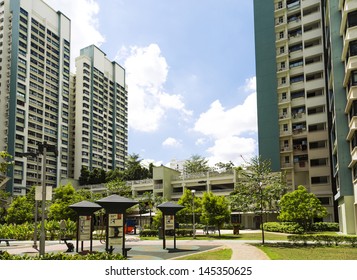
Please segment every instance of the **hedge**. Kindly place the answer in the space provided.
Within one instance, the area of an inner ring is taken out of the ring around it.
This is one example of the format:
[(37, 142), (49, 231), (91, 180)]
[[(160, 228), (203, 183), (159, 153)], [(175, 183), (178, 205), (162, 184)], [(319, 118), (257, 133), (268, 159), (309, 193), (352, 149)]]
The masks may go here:
[(357, 243), (357, 236), (347, 235), (327, 235), (321, 234), (315, 235), (307, 234), (304, 234), (300, 235), (291, 235), (287, 237), (289, 241), (294, 243), (295, 244), (300, 244), (307, 245), (308, 243), (309, 242), (320, 245), (322, 244), (330, 246), (332, 245), (336, 245), (337, 246), (342, 243), (345, 244), (353, 246), (351, 247), (356, 247)]
[[(294, 234), (301, 234), (305, 232), (302, 226), (301, 227), (298, 223), (290, 222), (268, 222), (264, 223), (264, 230), (274, 232), (278, 232)], [(331, 231), (335, 232), (339, 231), (339, 224), (337, 223), (325, 222), (319, 222), (312, 224), (311, 230), (314, 231), (318, 232), (327, 231)]]

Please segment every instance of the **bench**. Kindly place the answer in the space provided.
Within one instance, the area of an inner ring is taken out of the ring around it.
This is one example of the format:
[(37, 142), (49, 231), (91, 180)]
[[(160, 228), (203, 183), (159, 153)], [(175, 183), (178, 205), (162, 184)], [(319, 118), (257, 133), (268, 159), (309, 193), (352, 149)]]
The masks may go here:
[(0, 244), (3, 240), (6, 244), (6, 246), (10, 246), (9, 242), (12, 241), (16, 241), (16, 239), (10, 239), (0, 238)]
[(64, 241), (65, 245), (66, 243), (67, 248), (66, 252), (72, 252), (74, 251), (74, 247), (73, 243), (69, 242), (66, 241), (71, 240), (71, 238), (61, 238), (61, 241)]

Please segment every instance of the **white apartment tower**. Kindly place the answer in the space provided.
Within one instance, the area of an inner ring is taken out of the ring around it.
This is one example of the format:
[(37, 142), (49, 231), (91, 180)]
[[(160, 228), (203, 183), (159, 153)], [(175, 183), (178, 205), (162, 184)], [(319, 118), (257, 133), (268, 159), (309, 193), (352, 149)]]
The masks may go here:
[(259, 153), (266, 159), (271, 159), (274, 171), (285, 171), (290, 184), (295, 188), (299, 185), (305, 186), (308, 190), (316, 195), (328, 210), (329, 214), (323, 221), (335, 221), (334, 200), (334, 182), (331, 170), (334, 163), (331, 157), (329, 134), (329, 113), (327, 83), (327, 75), (325, 69), (324, 36), (325, 30), (323, 15), (323, 1), (317, 0), (254, 0), (256, 52), (258, 121), (259, 135)]
[(36, 158), (22, 155), (27, 152), (37, 153), (39, 144), (46, 143), (57, 147), (58, 151), (57, 157), (52, 153), (48, 153), (46, 164), (45, 183), (49, 186), (57, 186), (62, 178), (67, 178), (68, 174), (69, 108), (70, 56), (70, 20), (60, 12), (54, 10), (41, 0), (0, 0), (0, 150), (7, 150), (14, 158), (14, 165), (7, 175), (12, 178), (7, 185), (7, 190), (14, 194), (23, 194), (27, 188), (37, 184), (41, 178), (42, 155)]
[(71, 103), (74, 107), (71, 111), (71, 130), (73, 137), (71, 144), (71, 150), (70, 177), (78, 179), (80, 175), (82, 166), (86, 167), (90, 170), (97, 168), (107, 171), (117, 169), (124, 169), (125, 160), (127, 156), (128, 142), (128, 95), (125, 82), (125, 70), (118, 63), (109, 60), (103, 52), (95, 46), (91, 45), (81, 50), (80, 56), (76, 58), (76, 75), (72, 77)]

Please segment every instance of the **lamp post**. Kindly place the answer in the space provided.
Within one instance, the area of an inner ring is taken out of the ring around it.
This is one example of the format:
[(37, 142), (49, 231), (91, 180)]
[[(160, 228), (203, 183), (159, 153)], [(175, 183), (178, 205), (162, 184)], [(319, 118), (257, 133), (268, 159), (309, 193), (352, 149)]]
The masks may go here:
[(263, 213), (263, 195), (262, 182), (259, 182), (260, 201), (260, 211), (261, 221), (262, 237), (262, 244), (264, 245), (265, 241), (264, 243), (264, 230)]
[(49, 143), (48, 145), (46, 141), (38, 144), (38, 147), (39, 153), (43, 155), (42, 158), (42, 199), (41, 204), (42, 208), (41, 219), (41, 224), (40, 245), (40, 256), (44, 256), (45, 252), (45, 243), (46, 237), (45, 226), (46, 194), (46, 162), (47, 152), (53, 152), (57, 158), (58, 154), (57, 145), (50, 145)]
[(195, 226), (195, 202), (194, 204), (195, 194), (196, 190), (192, 189), (191, 191), (192, 195), (192, 206), (193, 222), (193, 237), (194, 239), (196, 238), (195, 229), (196, 231)]
[[(37, 162), (36, 169), (36, 187), (39, 186), (39, 153), (38, 151), (36, 152), (28, 152), (20, 153), (20, 156), (27, 157), (25, 158), (31, 157), (36, 159), (36, 164)], [(32, 247), (36, 250), (38, 249), (37, 244), (37, 226), (38, 206), (38, 202), (35, 197), (35, 204), (34, 225), (34, 243)]]

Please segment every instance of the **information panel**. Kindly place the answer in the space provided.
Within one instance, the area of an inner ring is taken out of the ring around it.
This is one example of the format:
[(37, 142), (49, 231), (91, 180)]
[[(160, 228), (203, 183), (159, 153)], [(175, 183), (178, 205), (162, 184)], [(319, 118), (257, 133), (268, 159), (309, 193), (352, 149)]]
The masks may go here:
[(165, 215), (165, 230), (173, 230), (174, 228), (174, 215)]
[(110, 246), (117, 245), (122, 245), (123, 240), (123, 214), (108, 214), (109, 224), (108, 223), (109, 231), (109, 236), (108, 234), (109, 240), (109, 244)]
[(86, 240), (90, 240), (91, 222), (91, 216), (79, 216), (79, 240), (82, 241)]

